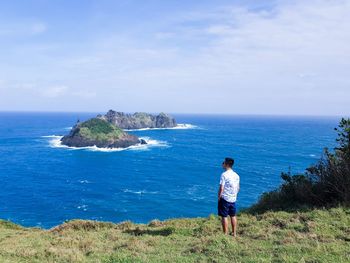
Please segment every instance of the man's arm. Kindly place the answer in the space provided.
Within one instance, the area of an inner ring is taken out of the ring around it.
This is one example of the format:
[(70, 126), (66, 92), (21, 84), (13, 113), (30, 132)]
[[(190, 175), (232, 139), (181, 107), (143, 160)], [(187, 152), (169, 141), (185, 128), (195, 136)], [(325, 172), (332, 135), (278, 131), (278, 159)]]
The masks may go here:
[(220, 199), (223, 191), (224, 186), (220, 184), (219, 186), (218, 195), (218, 201)]
[(220, 200), (223, 190), (224, 190), (225, 180), (224, 174), (223, 173), (220, 177), (220, 180), (218, 194), (218, 200)]

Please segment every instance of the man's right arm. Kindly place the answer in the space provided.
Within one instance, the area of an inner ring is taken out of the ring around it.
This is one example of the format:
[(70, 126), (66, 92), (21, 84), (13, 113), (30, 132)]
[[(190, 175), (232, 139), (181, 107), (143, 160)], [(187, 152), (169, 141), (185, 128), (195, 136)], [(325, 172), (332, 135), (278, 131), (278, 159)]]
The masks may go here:
[(223, 190), (223, 186), (221, 183), (219, 186), (218, 196), (218, 200), (220, 200)]
[(223, 173), (220, 178), (219, 188), (218, 195), (218, 200), (220, 200), (222, 193), (224, 189), (225, 179)]

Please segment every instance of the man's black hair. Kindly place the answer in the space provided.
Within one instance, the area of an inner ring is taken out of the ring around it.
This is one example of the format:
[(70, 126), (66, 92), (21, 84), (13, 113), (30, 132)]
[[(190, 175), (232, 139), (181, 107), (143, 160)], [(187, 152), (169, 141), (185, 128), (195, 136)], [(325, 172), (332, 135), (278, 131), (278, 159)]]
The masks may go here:
[(234, 161), (234, 159), (232, 158), (226, 157), (224, 161), (225, 165), (228, 165), (229, 167), (233, 167)]

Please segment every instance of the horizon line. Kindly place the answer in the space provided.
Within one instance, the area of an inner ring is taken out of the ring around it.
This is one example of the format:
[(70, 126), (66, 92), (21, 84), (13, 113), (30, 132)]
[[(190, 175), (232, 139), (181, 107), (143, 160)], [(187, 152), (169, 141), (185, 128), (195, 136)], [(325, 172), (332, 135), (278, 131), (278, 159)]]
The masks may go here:
[[(217, 116), (221, 115), (228, 116), (250, 116), (273, 117), (324, 117), (345, 118), (350, 117), (350, 114), (334, 115), (327, 115), (305, 114), (289, 114), (267, 113), (230, 113), (218, 112), (214, 113), (210, 112), (202, 112), (204, 113), (196, 112), (164, 112), (173, 115), (206, 115)], [(47, 110), (49, 111), (37, 110), (0, 110), (0, 113), (82, 113), (86, 114), (90, 113), (95, 114), (101, 114), (108, 111), (59, 111), (53, 110), (55, 111)], [(129, 113), (140, 112), (144, 112), (152, 114), (156, 114), (164, 111), (155, 112), (151, 111), (136, 111), (132, 112), (126, 111), (118, 111), (120, 112)]]

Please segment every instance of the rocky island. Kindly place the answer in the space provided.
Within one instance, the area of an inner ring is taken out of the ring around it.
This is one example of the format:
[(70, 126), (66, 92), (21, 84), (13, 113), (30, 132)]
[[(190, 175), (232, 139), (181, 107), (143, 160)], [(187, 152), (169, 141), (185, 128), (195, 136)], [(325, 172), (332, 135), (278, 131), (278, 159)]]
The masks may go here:
[(83, 122), (79, 122), (71, 129), (70, 133), (62, 138), (61, 141), (62, 144), (71, 147), (81, 147), (94, 146), (102, 148), (126, 148), (133, 145), (142, 144), (147, 144), (146, 141), (135, 136), (127, 133), (120, 128), (105, 120), (101, 118), (93, 118)]
[(106, 115), (99, 115), (96, 117), (103, 119), (112, 124), (113, 124), (122, 129), (131, 129), (154, 128), (172, 128), (177, 126), (176, 120), (171, 116), (167, 114), (163, 113), (157, 114), (159, 115), (154, 115), (142, 112), (137, 112), (133, 114), (128, 114), (121, 112), (117, 112), (113, 110), (109, 110)]
[(104, 115), (98, 115), (95, 117), (83, 122), (77, 122), (68, 135), (62, 137), (61, 144), (71, 147), (82, 147), (95, 146), (101, 148), (126, 148), (130, 146), (141, 144), (148, 144), (145, 140), (139, 138), (124, 131), (124, 129), (160, 128), (171, 128), (177, 126), (175, 119), (168, 114), (162, 113), (155, 115), (144, 113), (125, 114), (127, 113), (110, 110)]

